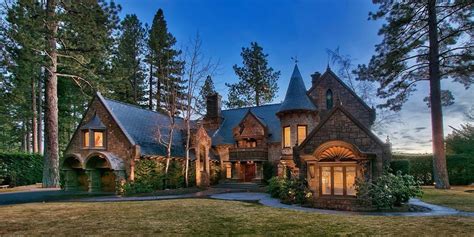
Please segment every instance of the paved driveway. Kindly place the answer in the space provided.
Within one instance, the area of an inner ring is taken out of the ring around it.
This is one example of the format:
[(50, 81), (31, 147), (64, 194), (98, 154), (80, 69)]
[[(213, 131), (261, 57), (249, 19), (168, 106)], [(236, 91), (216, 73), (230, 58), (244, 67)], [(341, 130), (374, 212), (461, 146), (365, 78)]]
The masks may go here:
[[(38, 202), (46, 202), (64, 200), (73, 199), (81, 197), (90, 197), (91, 195), (86, 192), (68, 192), (58, 189), (38, 189), (34, 190), (22, 191), (16, 192), (12, 192), (0, 193), (0, 205), (19, 204), (23, 203)], [(105, 195), (103, 194), (93, 194), (96, 195)]]

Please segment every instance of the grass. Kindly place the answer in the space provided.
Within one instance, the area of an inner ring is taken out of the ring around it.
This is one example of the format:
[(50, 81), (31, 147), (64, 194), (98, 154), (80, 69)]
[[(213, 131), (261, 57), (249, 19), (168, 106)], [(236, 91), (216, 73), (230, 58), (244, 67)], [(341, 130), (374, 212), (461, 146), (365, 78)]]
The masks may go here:
[(137, 202), (95, 203), (40, 203), (6, 206), (0, 206), (0, 235), (8, 234), (15, 235), (136, 235), (154, 235), (158, 234), (177, 235), (271, 235), (387, 235), (430, 235), (434, 233), (439, 236), (450, 235), (461, 235), (466, 236), (474, 234), (474, 218), (453, 216), (445, 217), (394, 217), (348, 216), (321, 214), (279, 209), (243, 202), (203, 199), (172, 200)]
[(438, 190), (431, 186), (426, 186), (422, 188), (424, 192), (422, 199), (424, 201), (435, 204), (446, 206), (460, 210), (465, 211), (474, 211), (474, 192), (464, 192), (467, 190), (474, 190), (474, 186), (454, 186), (449, 190)]
[(157, 196), (174, 195), (178, 195), (195, 193), (201, 191), (206, 190), (196, 187), (191, 187), (189, 188), (180, 188), (174, 189), (158, 190), (151, 193), (142, 193), (126, 195), (127, 196)]

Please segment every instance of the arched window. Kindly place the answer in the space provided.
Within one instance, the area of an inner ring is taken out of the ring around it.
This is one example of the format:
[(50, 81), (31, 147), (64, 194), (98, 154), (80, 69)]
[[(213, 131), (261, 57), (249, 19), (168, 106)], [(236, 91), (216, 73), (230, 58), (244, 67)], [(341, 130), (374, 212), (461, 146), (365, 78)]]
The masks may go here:
[(333, 94), (331, 90), (329, 88), (326, 93), (326, 103), (328, 111), (330, 109), (332, 109), (333, 105)]

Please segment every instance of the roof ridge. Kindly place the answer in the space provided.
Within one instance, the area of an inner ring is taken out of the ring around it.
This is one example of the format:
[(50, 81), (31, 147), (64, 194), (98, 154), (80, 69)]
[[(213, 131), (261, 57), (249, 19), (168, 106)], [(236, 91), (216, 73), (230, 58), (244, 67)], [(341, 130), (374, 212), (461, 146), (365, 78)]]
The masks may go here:
[[(169, 116), (163, 112), (159, 111), (150, 110), (150, 109), (143, 108), (137, 105), (124, 102), (118, 100), (112, 99), (105, 97), (102, 96), (105, 100), (114, 102), (127, 106), (132, 107), (149, 112), (166, 116)], [(182, 119), (184, 118), (178, 117), (180, 116), (175, 116), (175, 118)]]
[(269, 106), (281, 105), (281, 103), (273, 103), (271, 104), (267, 104), (256, 106), (251, 106), (236, 108), (226, 109), (221, 111), (230, 111), (232, 110), (247, 109), (257, 108)]

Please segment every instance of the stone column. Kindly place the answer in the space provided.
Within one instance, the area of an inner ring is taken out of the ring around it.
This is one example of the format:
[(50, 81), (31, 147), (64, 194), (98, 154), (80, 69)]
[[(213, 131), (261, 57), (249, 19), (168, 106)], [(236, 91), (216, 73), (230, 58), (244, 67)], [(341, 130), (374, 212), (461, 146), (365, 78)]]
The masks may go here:
[(76, 172), (72, 169), (63, 169), (65, 177), (65, 191), (77, 191), (78, 189), (78, 183), (77, 176)]
[(114, 171), (113, 171), (115, 175), (115, 179), (116, 185), (115, 190), (116, 194), (122, 194), (123, 192), (123, 186), (126, 182), (126, 172), (123, 170), (116, 170)]
[(100, 192), (101, 190), (101, 178), (100, 171), (96, 169), (88, 169), (86, 171), (88, 178), (89, 187), (89, 192)]

